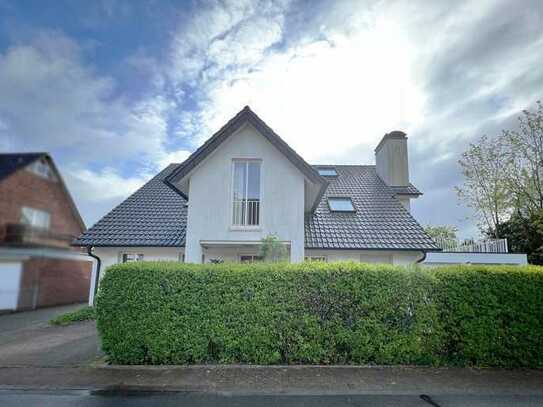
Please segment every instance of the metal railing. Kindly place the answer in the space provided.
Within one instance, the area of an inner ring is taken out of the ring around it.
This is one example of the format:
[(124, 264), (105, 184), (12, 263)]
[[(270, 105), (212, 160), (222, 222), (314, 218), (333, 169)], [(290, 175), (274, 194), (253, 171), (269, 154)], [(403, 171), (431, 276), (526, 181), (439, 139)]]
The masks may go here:
[(454, 239), (436, 238), (438, 239), (434, 239), (437, 245), (445, 252), (466, 252), (489, 253), (508, 253), (508, 246), (507, 239), (490, 239), (478, 241), (470, 240), (461, 241)]
[(254, 226), (259, 225), (260, 200), (242, 199), (244, 200), (234, 200), (233, 205), (233, 225), (248, 226)]

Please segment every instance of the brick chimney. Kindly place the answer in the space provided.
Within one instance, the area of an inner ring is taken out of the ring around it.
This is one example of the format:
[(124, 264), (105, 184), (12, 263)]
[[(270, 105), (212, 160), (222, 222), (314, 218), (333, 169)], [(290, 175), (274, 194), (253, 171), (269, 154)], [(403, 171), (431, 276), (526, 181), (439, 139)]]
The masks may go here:
[(407, 138), (405, 133), (401, 131), (396, 130), (389, 133), (385, 134), (375, 150), (376, 164), (377, 173), (386, 184), (390, 186), (409, 186), (409, 180), (408, 158), (407, 143)]

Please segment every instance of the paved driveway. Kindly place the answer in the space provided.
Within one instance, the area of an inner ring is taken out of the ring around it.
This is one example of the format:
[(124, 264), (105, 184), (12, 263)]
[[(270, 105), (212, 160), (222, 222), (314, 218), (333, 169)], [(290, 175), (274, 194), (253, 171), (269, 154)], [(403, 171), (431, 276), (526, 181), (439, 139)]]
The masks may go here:
[(47, 322), (55, 316), (84, 306), (84, 304), (56, 307), (20, 313), (0, 315), (0, 366), (74, 366), (87, 364), (101, 356), (94, 321), (80, 322), (65, 327), (51, 326)]

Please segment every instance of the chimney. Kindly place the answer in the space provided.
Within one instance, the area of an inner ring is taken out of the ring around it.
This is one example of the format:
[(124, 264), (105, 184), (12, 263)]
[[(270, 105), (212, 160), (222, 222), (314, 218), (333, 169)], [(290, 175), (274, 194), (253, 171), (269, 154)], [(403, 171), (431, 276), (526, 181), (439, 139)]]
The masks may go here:
[(409, 186), (409, 180), (408, 158), (407, 145), (407, 138), (404, 132), (396, 130), (389, 133), (385, 134), (375, 150), (376, 164), (377, 173), (384, 182), (390, 186)]

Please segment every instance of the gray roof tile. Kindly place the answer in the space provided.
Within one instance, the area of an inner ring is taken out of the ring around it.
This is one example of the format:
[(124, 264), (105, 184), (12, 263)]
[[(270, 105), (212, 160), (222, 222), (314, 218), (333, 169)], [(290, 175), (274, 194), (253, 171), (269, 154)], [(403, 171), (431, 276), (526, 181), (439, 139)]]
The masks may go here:
[[(431, 238), (425, 234), (422, 228), (396, 198), (394, 190), (386, 185), (377, 175), (374, 166), (334, 166), (339, 176), (329, 179), (329, 185), (315, 212), (305, 220), (305, 248), (342, 249), (363, 249), (438, 250)], [(172, 164), (109, 213), (73, 243), (79, 246), (183, 246), (185, 242), (187, 211), (185, 199), (163, 181), (179, 164)], [(356, 209), (355, 213), (330, 212), (327, 202), (327, 196), (350, 196)]]
[(184, 245), (187, 213), (186, 202), (182, 196), (164, 183), (164, 178), (176, 168), (179, 164), (171, 164), (110, 212), (103, 218), (72, 243), (76, 246), (180, 246)]
[[(330, 183), (316, 211), (305, 220), (305, 248), (342, 249), (363, 249), (440, 250), (410, 214), (395, 197), (396, 191), (384, 183), (377, 174), (374, 166), (339, 166), (335, 166), (338, 176), (329, 179)], [(351, 213), (330, 212), (327, 202), (327, 197), (346, 196), (350, 197), (357, 212)]]

